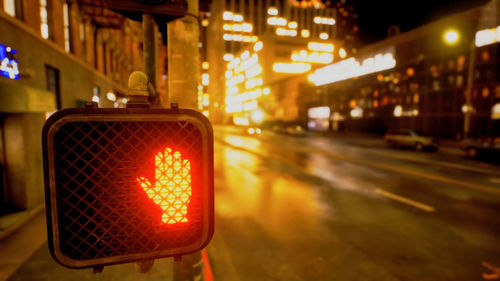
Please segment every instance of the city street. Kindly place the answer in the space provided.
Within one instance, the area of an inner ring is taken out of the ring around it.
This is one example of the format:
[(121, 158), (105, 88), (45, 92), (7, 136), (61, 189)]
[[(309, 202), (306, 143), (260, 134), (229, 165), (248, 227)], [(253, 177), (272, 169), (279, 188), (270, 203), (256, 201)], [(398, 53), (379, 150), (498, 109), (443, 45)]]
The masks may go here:
[[(438, 153), (388, 149), (378, 138), (330, 136), (297, 137), (265, 131), (258, 137), (246, 135), (243, 130), (230, 127), (215, 127), (215, 234), (207, 249), (214, 280), (483, 280), (482, 273), (491, 273), (482, 263), (500, 265), (500, 174), (498, 166), (466, 159), (458, 153), (447, 152), (444, 148)], [(172, 259), (158, 260), (149, 274), (139, 274), (131, 264), (106, 267), (103, 273), (94, 276), (91, 270), (69, 270), (58, 265), (50, 258), (46, 242), (7, 280), (171, 280)], [(39, 219), (37, 237), (44, 236), (43, 220)], [(24, 242), (19, 241), (17, 247), (22, 247)]]

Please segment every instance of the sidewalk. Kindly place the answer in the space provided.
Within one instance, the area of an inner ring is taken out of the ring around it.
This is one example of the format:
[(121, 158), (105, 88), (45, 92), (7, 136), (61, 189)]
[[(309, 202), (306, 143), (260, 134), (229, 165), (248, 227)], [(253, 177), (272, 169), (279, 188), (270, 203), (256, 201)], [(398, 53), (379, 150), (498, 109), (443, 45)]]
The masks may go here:
[(5, 281), (27, 260), (31, 257), (33, 253), (43, 245), (46, 241), (46, 229), (45, 216), (43, 204), (35, 209), (17, 214), (13, 214), (8, 216), (0, 217), (0, 224), (2, 228), (0, 240), (0, 281)]

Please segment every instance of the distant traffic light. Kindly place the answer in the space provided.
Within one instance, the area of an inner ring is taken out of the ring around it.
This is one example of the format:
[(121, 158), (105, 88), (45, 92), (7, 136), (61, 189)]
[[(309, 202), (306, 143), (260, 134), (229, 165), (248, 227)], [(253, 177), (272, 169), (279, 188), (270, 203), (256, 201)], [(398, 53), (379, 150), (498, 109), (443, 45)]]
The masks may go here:
[(80, 268), (153, 259), (162, 257), (177, 256), (197, 251), (205, 247), (213, 233), (213, 132), (209, 122), (201, 113), (184, 109), (153, 109), (139, 108), (117, 109), (99, 109), (88, 108), (63, 110), (52, 115), (47, 121), (43, 130), (43, 143), (48, 237), (50, 250), (55, 260), (67, 267)]

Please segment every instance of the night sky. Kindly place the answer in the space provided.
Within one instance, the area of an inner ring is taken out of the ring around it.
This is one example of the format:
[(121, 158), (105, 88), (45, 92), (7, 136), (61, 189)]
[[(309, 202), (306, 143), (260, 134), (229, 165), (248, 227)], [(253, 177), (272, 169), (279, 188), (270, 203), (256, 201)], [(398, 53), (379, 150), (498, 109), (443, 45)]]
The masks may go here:
[(378, 0), (347, 0), (347, 2), (354, 5), (355, 12), (359, 15), (358, 22), (360, 30), (360, 41), (365, 44), (386, 38), (387, 28), (391, 25), (398, 24), (402, 32), (404, 32), (447, 15), (466, 10), (471, 8), (489, 2), (486, 0), (420, 0), (416, 1), (400, 0), (376, 1)]

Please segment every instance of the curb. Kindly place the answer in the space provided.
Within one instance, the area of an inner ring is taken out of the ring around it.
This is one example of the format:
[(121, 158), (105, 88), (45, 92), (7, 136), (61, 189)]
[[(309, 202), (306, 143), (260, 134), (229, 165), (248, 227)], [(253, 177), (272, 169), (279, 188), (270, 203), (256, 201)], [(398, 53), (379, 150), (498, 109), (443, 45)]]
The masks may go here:
[[(46, 208), (44, 208), (45, 204), (43, 203), (29, 210), (24, 211), (7, 215), (0, 218), (0, 241), (8, 237), (19, 229), (27, 222), (36, 215)], [(6, 227), (2, 226), (2, 222), (7, 221), (5, 220), (12, 219), (15, 221), (10, 224), (6, 223)]]

